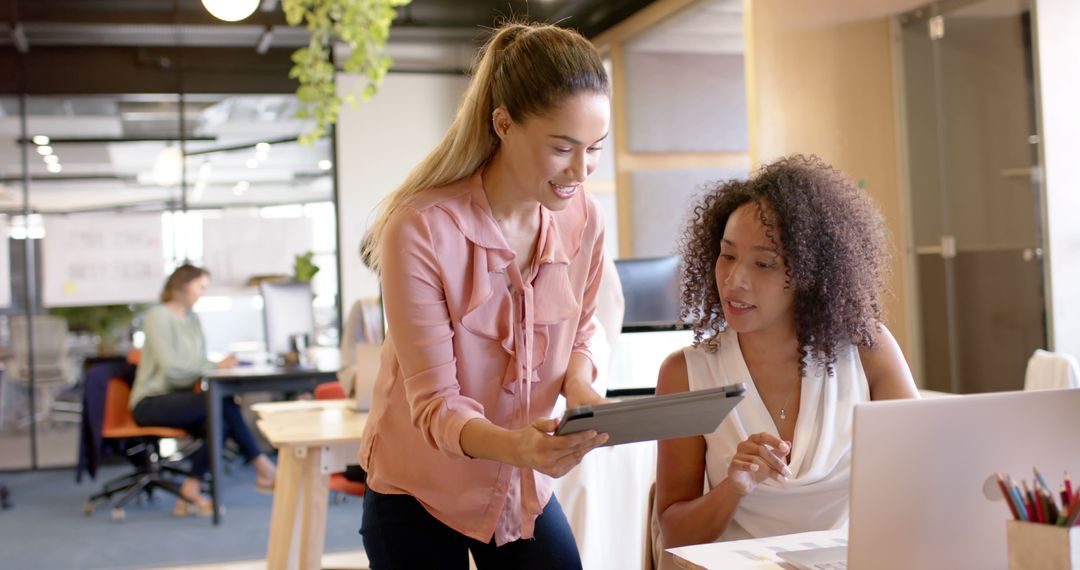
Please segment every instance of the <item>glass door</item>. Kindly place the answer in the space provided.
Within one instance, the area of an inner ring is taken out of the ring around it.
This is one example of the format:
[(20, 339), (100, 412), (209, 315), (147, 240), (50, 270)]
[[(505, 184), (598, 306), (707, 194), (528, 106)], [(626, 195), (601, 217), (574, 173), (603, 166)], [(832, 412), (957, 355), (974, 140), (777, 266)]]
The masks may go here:
[(900, 17), (904, 90), (914, 242), (917, 267), (924, 378), (928, 389), (965, 393), (1021, 389), (1027, 358), (1046, 342), (1041, 255), (1040, 181), (1037, 146), (1029, 2), (1021, 0), (939, 2)]

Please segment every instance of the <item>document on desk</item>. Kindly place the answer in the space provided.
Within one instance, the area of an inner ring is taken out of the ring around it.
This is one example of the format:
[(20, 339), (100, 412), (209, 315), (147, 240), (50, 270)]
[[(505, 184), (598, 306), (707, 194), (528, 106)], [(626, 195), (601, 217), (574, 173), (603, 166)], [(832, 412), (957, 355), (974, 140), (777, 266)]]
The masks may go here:
[(782, 566), (782, 560), (777, 556), (778, 552), (843, 546), (847, 544), (848, 532), (846, 528), (826, 531), (818, 531), (764, 538), (706, 544), (666, 549), (674, 556), (687, 562), (698, 568), (713, 569), (784, 569), (790, 566)]
[(260, 415), (275, 413), (299, 412), (304, 411), (341, 410), (346, 408), (352, 400), (292, 400), (294, 401), (276, 402), (264, 402), (255, 404), (251, 406), (252, 411)]

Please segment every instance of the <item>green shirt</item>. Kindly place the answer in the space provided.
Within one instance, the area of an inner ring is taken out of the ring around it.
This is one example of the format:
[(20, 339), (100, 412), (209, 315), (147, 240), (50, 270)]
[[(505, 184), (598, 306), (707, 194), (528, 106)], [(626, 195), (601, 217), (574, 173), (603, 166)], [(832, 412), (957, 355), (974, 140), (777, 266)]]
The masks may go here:
[(198, 379), (215, 366), (205, 355), (205, 340), (198, 316), (191, 311), (186, 318), (179, 317), (163, 305), (156, 305), (147, 311), (144, 322), (145, 339), (130, 399), (130, 405), (133, 409), (140, 400), (147, 397), (158, 396), (177, 391), (191, 390)]

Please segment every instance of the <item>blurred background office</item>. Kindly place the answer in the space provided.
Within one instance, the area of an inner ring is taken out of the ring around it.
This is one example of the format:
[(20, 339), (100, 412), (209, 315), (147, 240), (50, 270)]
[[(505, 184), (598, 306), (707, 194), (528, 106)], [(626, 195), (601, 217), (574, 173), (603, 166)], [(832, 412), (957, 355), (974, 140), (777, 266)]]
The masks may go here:
[[(16, 494), (25, 474), (58, 477), (66, 485), (78, 460), (84, 365), (123, 354), (141, 344), (139, 312), (155, 298), (166, 275), (185, 260), (214, 270), (213, 286), (197, 306), (212, 356), (232, 353), (270, 359), (300, 333), (315, 347), (337, 347), (351, 307), (365, 307), (365, 328), (378, 321), (379, 280), (355, 255), (376, 205), (443, 135), (466, 85), (465, 72), (488, 27), (509, 14), (562, 23), (585, 32), (601, 50), (613, 79), (613, 122), (600, 165), (586, 186), (606, 214), (606, 252), (616, 261), (626, 300), (626, 325), (615, 343), (608, 389), (639, 393), (650, 391), (662, 356), (689, 341), (673, 314), (677, 260), (671, 259), (690, 200), (706, 182), (744, 176), (757, 165), (793, 152), (816, 153), (853, 177), (880, 204), (895, 257), (886, 317), (922, 388), (964, 393), (1022, 389), (1028, 359), (1037, 348), (1080, 356), (1080, 226), (1069, 217), (1080, 209), (1080, 172), (1071, 167), (1079, 134), (1080, 6), (1072, 0), (828, 0), (794, 3), (784, 0), (415, 0), (398, 10), (386, 51), (395, 61), (374, 99), (342, 110), (337, 127), (308, 146), (295, 142), (313, 123), (301, 118), (289, 56), (309, 40), (305, 30), (288, 26), (279, 0), (258, 0), (253, 14), (232, 24), (214, 18), (198, 0), (2, 0), (0, 9), (0, 239), (0, 466), (18, 509), (34, 509)], [(174, 552), (175, 563), (247, 557), (246, 551)], [(328, 538), (327, 550), (359, 547), (353, 530)], [(362, 89), (364, 77), (338, 71), (338, 91)], [(66, 519), (65, 523), (82, 533), (106, 520)], [(646, 315), (639, 299), (666, 300)], [(335, 43), (334, 60), (344, 62), (349, 50)], [(225, 548), (208, 527), (205, 543)], [(94, 489), (72, 487), (71, 496), (84, 497)], [(356, 511), (344, 511), (344, 521), (360, 521)], [(255, 538), (257, 558), (266, 540)]]

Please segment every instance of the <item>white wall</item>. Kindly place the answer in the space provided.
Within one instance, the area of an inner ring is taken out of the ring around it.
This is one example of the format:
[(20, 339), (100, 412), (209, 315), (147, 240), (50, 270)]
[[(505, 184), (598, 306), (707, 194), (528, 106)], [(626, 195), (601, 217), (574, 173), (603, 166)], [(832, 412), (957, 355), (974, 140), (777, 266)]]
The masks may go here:
[(1050, 344), (1053, 350), (1080, 356), (1080, 224), (1076, 224), (1076, 216), (1080, 209), (1080, 171), (1076, 167), (1077, 144), (1080, 139), (1080, 69), (1080, 33), (1080, 4), (1073, 0), (1039, 0), (1035, 12), (1037, 62), (1040, 90), (1039, 108), (1045, 195), (1046, 245), (1048, 252), (1046, 258)]
[[(372, 213), (380, 200), (394, 189), (417, 163), (438, 143), (448, 127), (467, 83), (465, 76), (445, 74), (392, 74), (387, 76), (378, 93), (373, 99), (354, 108), (347, 105), (342, 110), (337, 128), (337, 166), (339, 202), (339, 251), (342, 261), (342, 309), (346, 314), (356, 299), (379, 296), (379, 285), (375, 274), (364, 267), (359, 258), (359, 243), (373, 219)], [(360, 79), (350, 75), (338, 75), (339, 90), (354, 90)]]
[(640, 53), (628, 49), (625, 68), (630, 151), (635, 152), (668, 152), (747, 151), (748, 145), (747, 105), (743, 54)]

